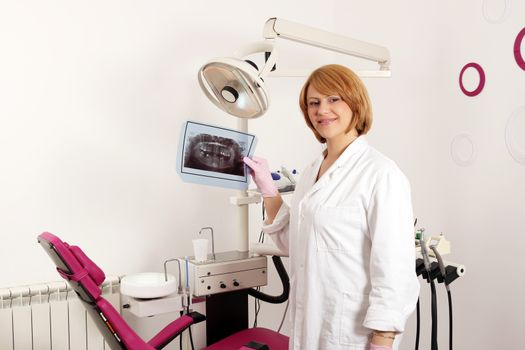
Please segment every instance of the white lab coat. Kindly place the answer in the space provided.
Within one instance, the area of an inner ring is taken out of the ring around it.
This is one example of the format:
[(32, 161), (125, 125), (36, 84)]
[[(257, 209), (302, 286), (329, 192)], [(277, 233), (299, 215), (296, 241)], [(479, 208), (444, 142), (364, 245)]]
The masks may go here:
[[(324, 349), (335, 350), (342, 349), (363, 350), (368, 349), (370, 329), (403, 332), (406, 320), (415, 307), (419, 292), (419, 285), (415, 272), (415, 257), (413, 216), (409, 183), (396, 164), (370, 146), (363, 135), (352, 142), (338, 159), (316, 183), (316, 178), (323, 159), (322, 155), (303, 171), (289, 207), (284, 202), (272, 224), (263, 226), (264, 232), (272, 237), (278, 248), (290, 254), (290, 315), (291, 324), (290, 349)], [(396, 350), (399, 342), (399, 335), (394, 345)]]

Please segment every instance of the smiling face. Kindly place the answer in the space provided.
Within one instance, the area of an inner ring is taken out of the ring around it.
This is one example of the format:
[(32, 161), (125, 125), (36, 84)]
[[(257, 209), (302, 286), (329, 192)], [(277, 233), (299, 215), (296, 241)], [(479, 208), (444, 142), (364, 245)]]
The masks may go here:
[[(318, 141), (323, 143), (337, 135), (351, 136), (351, 134), (363, 135), (369, 131), (372, 123), (372, 113), (370, 101), (364, 84), (354, 72), (347, 67), (332, 64), (320, 67), (311, 73), (300, 92), (299, 103), (303, 116), (307, 125), (313, 132)], [(340, 125), (347, 126), (341, 133)]]
[(306, 98), (307, 104), (308, 117), (312, 125), (321, 137), (325, 139), (327, 142), (331, 142), (346, 138), (349, 132), (353, 132), (354, 128), (349, 130), (353, 115), (353, 112), (346, 102), (338, 95), (325, 95), (316, 90), (311, 84), (307, 90)]

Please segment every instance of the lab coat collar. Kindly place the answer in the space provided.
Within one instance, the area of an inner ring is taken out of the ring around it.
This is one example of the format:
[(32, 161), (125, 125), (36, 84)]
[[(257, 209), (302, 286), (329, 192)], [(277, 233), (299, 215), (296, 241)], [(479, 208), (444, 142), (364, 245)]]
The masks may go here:
[(343, 152), (336, 161), (317, 182), (315, 181), (324, 157), (325, 150), (312, 164), (310, 174), (311, 178), (310, 181), (313, 185), (306, 195), (310, 195), (323, 187), (332, 177), (337, 170), (341, 168), (349, 165), (352, 163), (352, 159), (362, 153), (367, 148), (368, 144), (366, 137), (362, 134), (352, 142)]
[(332, 168), (338, 168), (342, 167), (347, 166), (351, 163), (351, 159), (355, 157), (356, 155), (361, 154), (364, 149), (368, 146), (368, 142), (365, 135), (362, 135), (358, 137), (349, 145), (347, 147), (339, 157), (333, 165)]

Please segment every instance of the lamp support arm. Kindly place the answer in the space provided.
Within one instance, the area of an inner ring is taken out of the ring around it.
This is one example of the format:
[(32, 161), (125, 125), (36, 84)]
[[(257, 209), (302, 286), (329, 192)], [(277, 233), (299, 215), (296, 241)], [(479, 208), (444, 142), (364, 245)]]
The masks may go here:
[(294, 41), (361, 58), (377, 62), (380, 66), (380, 70), (389, 70), (390, 62), (390, 57), (389, 50), (384, 47), (344, 36), (297, 23), (277, 18), (269, 18), (265, 24), (263, 31), (263, 38), (270, 39), (282, 38)]

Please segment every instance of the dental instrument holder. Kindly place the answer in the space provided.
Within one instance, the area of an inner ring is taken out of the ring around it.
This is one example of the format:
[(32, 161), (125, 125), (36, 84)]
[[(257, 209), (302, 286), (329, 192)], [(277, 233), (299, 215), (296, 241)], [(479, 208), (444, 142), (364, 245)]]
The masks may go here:
[[(432, 295), (432, 324), (431, 347), (434, 350), (438, 350), (437, 335), (437, 301), (434, 280), (437, 279), (438, 283), (444, 283), (447, 292), (449, 311), (449, 349), (453, 349), (453, 320), (451, 291), (449, 285), (458, 278), (464, 276), (465, 272), (465, 266), (443, 261), (441, 254), (450, 254), (450, 242), (445, 239), (443, 235), (429, 237), (425, 237), (423, 228), (416, 232), (416, 252), (421, 253), (422, 258), (416, 258), (416, 276), (420, 275), (430, 284)], [(420, 315), (419, 310), (419, 302), (418, 300), (417, 310), (416, 350), (419, 346)]]
[(416, 233), (416, 239), (419, 240), (420, 245), (424, 263), (425, 271), (427, 276), (427, 280), (430, 285), (431, 289), (431, 317), (432, 321), (431, 326), (431, 350), (438, 350), (438, 342), (437, 335), (438, 337), (437, 304), (437, 298), (435, 285), (433, 280), (431, 279), (430, 274), (431, 269), (428, 251), (429, 250), (425, 242), (424, 227)]
[[(416, 272), (418, 276), (422, 275), (425, 280), (432, 280), (437, 279), (438, 283), (444, 283), (448, 285), (458, 278), (464, 276), (465, 272), (465, 265), (444, 261), (440, 257), (451, 253), (451, 246), (450, 241), (446, 240), (443, 233), (436, 236), (430, 236), (424, 235), (426, 229), (422, 228), (416, 231), (416, 255), (421, 255), (421, 258), (416, 258)], [(440, 258), (443, 262), (439, 262)], [(428, 269), (430, 272), (426, 273)]]
[(428, 253), (429, 257), (437, 257), (433, 249), (431, 249), (431, 246), (434, 246), (441, 256), (446, 255), (451, 253), (451, 246), (450, 241), (447, 240), (442, 233), (436, 236), (428, 236), (424, 234), (425, 230), (423, 227), (416, 232), (416, 254), (418, 253), (422, 254), (421, 250), (423, 245), (424, 245)]

